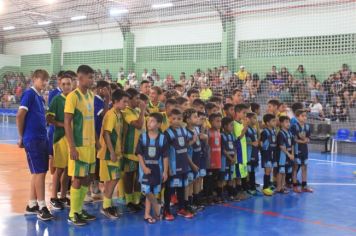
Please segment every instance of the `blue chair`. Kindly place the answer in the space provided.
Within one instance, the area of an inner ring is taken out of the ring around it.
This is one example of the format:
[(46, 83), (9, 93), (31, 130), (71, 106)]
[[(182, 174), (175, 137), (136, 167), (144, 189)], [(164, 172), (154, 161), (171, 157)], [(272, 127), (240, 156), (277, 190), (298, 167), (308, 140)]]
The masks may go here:
[(348, 129), (347, 129), (341, 128), (343, 129), (338, 129), (336, 134), (332, 139), (332, 145), (331, 152), (333, 153), (337, 153), (337, 142), (346, 142), (351, 141), (350, 139), (350, 135), (351, 131)]
[(356, 129), (353, 133), (353, 136), (350, 138), (351, 142), (356, 142)]

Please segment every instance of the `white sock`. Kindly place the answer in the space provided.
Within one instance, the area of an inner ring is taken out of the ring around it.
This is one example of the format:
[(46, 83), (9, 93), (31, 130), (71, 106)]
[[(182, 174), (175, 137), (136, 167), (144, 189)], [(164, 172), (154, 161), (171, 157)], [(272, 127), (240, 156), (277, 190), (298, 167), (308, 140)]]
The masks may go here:
[(37, 200), (29, 200), (28, 205), (30, 208), (37, 206)]
[(38, 201), (39, 208), (40, 210), (45, 207), (46, 207), (46, 203), (45, 200), (41, 200), (43, 201)]

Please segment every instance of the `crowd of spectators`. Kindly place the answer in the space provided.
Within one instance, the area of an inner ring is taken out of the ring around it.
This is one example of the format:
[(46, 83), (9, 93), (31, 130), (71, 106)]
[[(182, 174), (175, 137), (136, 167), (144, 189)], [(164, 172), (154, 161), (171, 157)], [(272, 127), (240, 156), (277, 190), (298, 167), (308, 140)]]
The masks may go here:
[[(310, 118), (322, 120), (328, 118), (332, 120), (343, 121), (347, 120), (349, 110), (356, 107), (356, 72), (352, 72), (347, 64), (343, 64), (340, 70), (331, 74), (326, 80), (322, 81), (312, 74), (308, 74), (303, 65), (299, 65), (295, 72), (290, 72), (287, 68), (283, 66), (279, 69), (275, 66), (261, 78), (258, 74), (249, 72), (244, 66), (240, 66), (238, 71), (234, 73), (226, 66), (216, 67), (205, 71), (198, 69), (191, 75), (187, 75), (183, 71), (176, 80), (170, 73), (163, 78), (158, 74), (157, 69), (152, 69), (150, 73), (146, 68), (141, 75), (137, 76), (133, 70), (126, 74), (121, 67), (117, 76), (113, 76), (107, 68), (103, 73), (99, 68), (95, 73), (95, 81), (102, 80), (112, 81), (121, 84), (123, 88), (134, 87), (138, 88), (142, 80), (146, 80), (150, 81), (152, 85), (158, 86), (165, 90), (170, 90), (174, 89), (181, 93), (183, 93), (191, 88), (198, 88), (201, 92), (201, 97), (207, 99), (215, 94), (222, 94), (227, 98), (235, 88), (242, 89), (245, 102), (258, 102), (258, 99), (266, 100), (276, 98), (288, 104), (295, 102), (304, 102), (310, 111)], [(0, 80), (1, 107), (6, 108), (10, 107), (19, 102), (23, 91), (31, 85), (31, 73), (27, 76), (21, 73), (6, 73)], [(48, 91), (52, 89), (56, 86), (56, 77), (54, 74), (49, 81), (47, 89), (44, 93), (45, 100), (48, 95)]]

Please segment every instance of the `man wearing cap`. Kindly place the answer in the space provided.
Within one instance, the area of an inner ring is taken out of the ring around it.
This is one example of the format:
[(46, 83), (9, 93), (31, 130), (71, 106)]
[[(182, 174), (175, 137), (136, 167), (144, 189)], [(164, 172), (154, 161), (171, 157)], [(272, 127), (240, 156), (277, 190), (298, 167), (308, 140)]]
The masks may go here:
[(248, 72), (246, 71), (244, 66), (242, 64), (240, 67), (240, 70), (234, 74), (239, 78), (239, 79), (244, 81), (246, 79)]

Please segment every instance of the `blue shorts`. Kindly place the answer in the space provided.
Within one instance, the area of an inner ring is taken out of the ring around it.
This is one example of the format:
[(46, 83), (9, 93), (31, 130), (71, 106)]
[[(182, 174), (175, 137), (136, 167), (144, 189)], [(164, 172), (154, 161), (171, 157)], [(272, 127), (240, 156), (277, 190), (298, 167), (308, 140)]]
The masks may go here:
[(161, 185), (153, 185), (141, 184), (141, 192), (144, 194), (149, 194), (151, 193), (155, 195), (159, 194), (161, 190)]
[(180, 174), (172, 176), (171, 175), (170, 182), (170, 186), (171, 188), (180, 187), (184, 187), (188, 186), (189, 182), (188, 183), (188, 178), (187, 174)]
[(188, 172), (187, 178), (188, 180), (188, 184), (189, 184), (193, 183), (196, 178), (196, 174), (192, 171)]
[(52, 125), (50, 125), (48, 129), (48, 133), (47, 131), (48, 137), (48, 154), (52, 156), (53, 156), (53, 147), (54, 131), (54, 126)]
[(199, 172), (198, 177), (205, 177), (207, 173), (206, 169), (200, 169)]
[(262, 158), (261, 159), (261, 167), (264, 168), (273, 168), (273, 160), (272, 153), (263, 151), (261, 153)]
[(48, 170), (49, 163), (48, 144), (48, 140), (30, 140), (32, 141), (28, 141), (24, 142), (25, 152), (26, 150), (27, 159), (29, 167), (31, 174), (35, 174), (46, 173)]
[(299, 165), (307, 165), (308, 163), (308, 156), (307, 152), (306, 154), (299, 153), (298, 155), (295, 155), (295, 159), (294, 162)]

